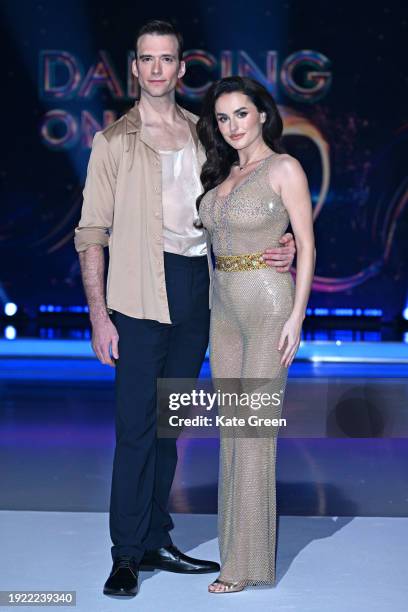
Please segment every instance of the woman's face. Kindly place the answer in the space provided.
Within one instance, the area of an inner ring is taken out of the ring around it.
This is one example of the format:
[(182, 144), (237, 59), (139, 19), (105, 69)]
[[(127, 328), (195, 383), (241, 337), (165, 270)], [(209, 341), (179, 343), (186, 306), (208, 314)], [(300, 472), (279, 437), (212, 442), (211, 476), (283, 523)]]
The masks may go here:
[(266, 114), (258, 110), (249, 97), (240, 92), (224, 93), (216, 100), (215, 107), (215, 114), (219, 129), (223, 137), (227, 143), (237, 150), (244, 149), (255, 142), (262, 137), (262, 126), (266, 118)]

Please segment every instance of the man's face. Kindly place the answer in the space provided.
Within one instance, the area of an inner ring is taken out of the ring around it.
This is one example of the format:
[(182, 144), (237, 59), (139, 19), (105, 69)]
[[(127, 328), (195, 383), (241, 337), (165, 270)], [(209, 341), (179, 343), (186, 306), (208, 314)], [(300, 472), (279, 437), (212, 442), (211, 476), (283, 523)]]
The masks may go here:
[(153, 97), (159, 97), (164, 96), (176, 88), (177, 80), (185, 74), (185, 62), (179, 62), (178, 55), (178, 45), (177, 38), (172, 35), (166, 35), (144, 34), (139, 38), (137, 48), (137, 57), (132, 64), (132, 73), (138, 78), (140, 87)]

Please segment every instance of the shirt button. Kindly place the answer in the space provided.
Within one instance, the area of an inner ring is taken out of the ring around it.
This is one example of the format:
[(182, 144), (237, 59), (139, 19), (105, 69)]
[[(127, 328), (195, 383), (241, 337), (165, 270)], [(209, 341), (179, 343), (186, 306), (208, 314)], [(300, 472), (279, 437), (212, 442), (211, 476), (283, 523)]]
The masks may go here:
[(161, 216), (159, 212), (155, 212), (154, 215), (156, 218), (160, 218), (160, 216)]
[(154, 191), (157, 193), (159, 193), (160, 189), (159, 186), (155, 185), (154, 187)]

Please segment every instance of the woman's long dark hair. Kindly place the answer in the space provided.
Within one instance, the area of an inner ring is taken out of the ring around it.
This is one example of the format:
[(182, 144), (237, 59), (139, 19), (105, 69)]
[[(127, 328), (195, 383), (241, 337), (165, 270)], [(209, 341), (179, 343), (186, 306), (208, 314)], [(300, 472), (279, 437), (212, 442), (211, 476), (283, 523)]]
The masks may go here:
[(248, 77), (233, 76), (224, 78), (214, 83), (208, 90), (204, 99), (202, 111), (197, 124), (197, 133), (200, 140), (205, 149), (207, 159), (202, 168), (201, 176), (200, 176), (204, 191), (197, 199), (197, 211), (204, 194), (218, 185), (226, 179), (233, 164), (239, 159), (237, 151), (225, 141), (218, 128), (215, 112), (215, 103), (220, 96), (227, 93), (240, 92), (248, 96), (259, 111), (266, 113), (266, 119), (262, 126), (262, 136), (267, 146), (277, 153), (283, 153), (284, 150), (280, 142), (283, 128), (283, 123), (276, 104), (273, 98), (266, 88), (258, 82)]

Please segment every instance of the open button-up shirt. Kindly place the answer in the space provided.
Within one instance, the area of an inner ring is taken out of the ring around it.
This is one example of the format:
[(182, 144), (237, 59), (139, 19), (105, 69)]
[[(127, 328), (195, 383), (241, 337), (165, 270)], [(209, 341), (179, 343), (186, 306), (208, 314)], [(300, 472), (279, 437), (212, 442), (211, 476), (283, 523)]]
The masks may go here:
[[(171, 323), (166, 290), (163, 251), (163, 221), (161, 163), (160, 154), (144, 129), (136, 102), (131, 110), (105, 129), (95, 133), (87, 171), (81, 219), (75, 231), (75, 247), (78, 252), (84, 251), (91, 245), (109, 246), (109, 263), (106, 296), (108, 311), (116, 310), (131, 317), (156, 320), (163, 323)], [(178, 106), (179, 110), (188, 122), (200, 165), (205, 161), (205, 154), (198, 140), (195, 124), (199, 117)], [(210, 276), (210, 305), (212, 288), (212, 266), (209, 234), (204, 230), (206, 236), (208, 265)]]

